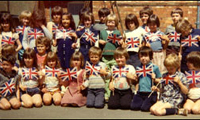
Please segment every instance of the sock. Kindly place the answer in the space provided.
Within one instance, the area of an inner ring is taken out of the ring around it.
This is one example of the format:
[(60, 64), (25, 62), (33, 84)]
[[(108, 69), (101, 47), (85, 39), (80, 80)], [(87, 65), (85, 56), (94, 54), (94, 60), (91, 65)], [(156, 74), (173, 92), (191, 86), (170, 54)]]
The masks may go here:
[(166, 115), (170, 115), (177, 114), (178, 110), (177, 108), (166, 108)]

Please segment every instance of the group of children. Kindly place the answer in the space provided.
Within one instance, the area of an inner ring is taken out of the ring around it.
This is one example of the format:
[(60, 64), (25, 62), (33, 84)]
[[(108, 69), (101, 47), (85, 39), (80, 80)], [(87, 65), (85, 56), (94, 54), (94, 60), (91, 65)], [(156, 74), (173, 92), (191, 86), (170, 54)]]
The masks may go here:
[(139, 27), (139, 22), (136, 16), (132, 13), (127, 15), (125, 19), (125, 25), (127, 30), (122, 35), (117, 28), (119, 23), (116, 15), (111, 13), (108, 8), (101, 8), (98, 12), (100, 23), (96, 23), (93, 15), (90, 9), (82, 8), (79, 15), (80, 21), (77, 29), (71, 13), (63, 12), (61, 6), (55, 6), (52, 10), (52, 21), (46, 23), (46, 19), (42, 10), (34, 10), (32, 14), (30, 11), (23, 11), (19, 17), (22, 25), (15, 27), (12, 24), (12, 19), (9, 13), (2, 14), (0, 21), (1, 26), (0, 29), (1, 66), (0, 71), (0, 108), (5, 110), (12, 108), (17, 109), (21, 106), (29, 108), (34, 106), (37, 107), (54, 104), (64, 106), (73, 106), (80, 107), (86, 105), (87, 107), (104, 108), (106, 101), (108, 105), (108, 109), (126, 109), (148, 111), (155, 115), (163, 115), (180, 114), (187, 115), (187, 113), (199, 114), (200, 97), (199, 90), (200, 49), (199, 44), (200, 36), (200, 30), (193, 28), (189, 21), (183, 18), (183, 12), (181, 8), (175, 8), (171, 13), (173, 24), (167, 27), (165, 32), (159, 31), (160, 22), (159, 17), (155, 15), (150, 7), (144, 7), (140, 12), (140, 18), (143, 24)]

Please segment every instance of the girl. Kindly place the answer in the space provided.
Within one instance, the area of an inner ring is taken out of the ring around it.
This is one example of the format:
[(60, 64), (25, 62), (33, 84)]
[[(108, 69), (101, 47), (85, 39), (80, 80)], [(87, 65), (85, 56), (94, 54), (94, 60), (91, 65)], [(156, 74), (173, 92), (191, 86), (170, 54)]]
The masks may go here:
[(189, 91), (187, 95), (187, 99), (183, 107), (188, 110), (188, 113), (199, 114), (200, 114), (200, 96), (199, 92), (200, 88), (199, 78), (198, 75), (199, 77), (200, 65), (199, 63), (200, 59), (200, 52), (198, 51), (195, 51), (191, 52), (187, 55), (186, 60), (187, 60), (187, 64), (189, 71), (185, 72), (187, 78), (187, 82), (189, 86)]
[[(12, 69), (13, 68), (16, 61), (16, 59), (15, 55), (9, 54), (8, 54), (2, 58), (2, 68), (0, 68), (0, 108), (4, 110), (7, 110), (11, 108), (11, 107), (15, 109), (21, 108), (19, 107), (21, 106), (19, 92), (18, 79), (17, 72)], [(10, 89), (7, 89), (8, 88)]]
[(40, 80), (39, 75), (41, 76), (41, 72), (38, 72), (37, 65), (37, 59), (36, 54), (34, 50), (30, 48), (27, 48), (24, 52), (22, 62), (21, 60), (19, 71), (18, 73), (21, 78), (20, 79), (19, 88), (20, 86), (21, 91), (21, 95), (22, 105), (25, 107), (29, 108), (33, 106), (34, 104), (37, 107), (41, 107), (42, 105), (42, 99), (40, 93), (40, 87), (38, 86), (42, 85), (42, 81)]
[[(22, 43), (23, 35), (24, 35), (24, 31), (26, 27), (30, 27), (30, 21), (32, 13), (30, 11), (26, 10), (24, 10), (24, 12), (23, 10), (19, 16), (19, 20), (21, 23), (21, 25), (17, 26), (16, 31), (18, 33), (20, 42)], [(18, 58), (21, 62), (23, 54), (24, 50), (23, 47), (20, 51), (19, 49), (18, 56)]]
[(50, 105), (52, 102), (52, 98), (55, 105), (60, 105), (61, 101), (60, 84), (59, 74), (60, 70), (58, 69), (60, 69), (60, 65), (59, 60), (55, 52), (49, 52), (46, 57), (45, 64), (45, 68), (41, 71), (43, 71), (44, 74), (45, 72), (45, 79), (41, 80), (44, 81), (43, 84), (41, 91), (44, 93), (43, 96), (43, 101), (45, 105)]
[(47, 55), (47, 53), (51, 51), (51, 43), (50, 45), (51, 42), (49, 38), (45, 37), (41, 37), (43, 36), (39, 37), (36, 39), (36, 46), (38, 53), (36, 54), (37, 58), (37, 64), (40, 71), (42, 68), (44, 68), (44, 62)]
[(80, 30), (84, 29), (84, 25), (82, 19), (83, 21), (83, 14), (87, 12), (91, 12), (91, 11), (90, 7), (83, 7), (79, 12), (79, 21), (76, 31), (80, 31)]
[(49, 38), (50, 40), (52, 39), (52, 35), (49, 31), (45, 26), (46, 26), (46, 19), (43, 11), (41, 10), (34, 10), (32, 14), (30, 24), (30, 28), (25, 28), (24, 34), (22, 42), (22, 45), (24, 49), (28, 48), (32, 48), (36, 50), (35, 51), (37, 51), (36, 49), (36, 45), (35, 42), (37, 38), (37, 37), (41, 36), (45, 36)]
[(124, 109), (130, 109), (130, 106), (133, 94), (132, 95), (131, 84), (131, 78), (130, 80), (127, 76), (128, 73), (133, 75), (137, 72), (135, 72), (135, 68), (131, 65), (127, 65), (126, 62), (129, 56), (128, 57), (128, 53), (125, 48), (118, 47), (115, 51), (114, 53), (114, 57), (116, 61), (117, 65), (116, 66), (112, 66), (111, 70), (112, 76), (111, 81), (109, 85), (110, 91), (111, 89), (111, 94), (108, 103), (108, 109), (119, 109), (117, 108)]
[(152, 90), (157, 90), (161, 93), (158, 101), (150, 108), (150, 112), (155, 115), (161, 116), (162, 115), (182, 114), (187, 115), (187, 113), (186, 111), (181, 113), (178, 109), (183, 103), (185, 100), (184, 101), (184, 97), (188, 92), (187, 85), (187, 81), (185, 75), (181, 72), (178, 71), (178, 70), (180, 66), (179, 58), (175, 53), (171, 53), (165, 58), (164, 63), (165, 66), (168, 72), (164, 74), (163, 74), (162, 78), (163, 78), (162, 80), (156, 79), (155, 81), (159, 82), (156, 84), (161, 84), (161, 88), (159, 89), (155, 86), (152, 87)]
[(61, 104), (63, 106), (67, 106), (71, 105), (74, 106), (78, 106), (80, 107), (85, 105), (86, 103), (86, 90), (82, 91), (80, 87), (81, 87), (82, 83), (84, 82), (85, 70), (83, 69), (84, 65), (84, 59), (82, 54), (80, 53), (82, 52), (77, 51), (75, 52), (74, 52), (70, 60), (70, 67), (74, 68), (75, 67), (76, 67), (78, 72), (77, 73), (77, 77), (78, 75), (77, 79), (76, 79), (69, 81), (67, 82), (69, 83), (63, 82), (64, 87), (65, 86), (67, 85), (68, 87), (62, 99)]
[(16, 32), (15, 34), (15, 29), (13, 25), (11, 15), (8, 13), (3, 13), (0, 20), (1, 25), (0, 30), (0, 49), (2, 49), (2, 48), (5, 44), (9, 44), (16, 45), (16, 44), (18, 45), (14, 47), (16, 47), (15, 50), (17, 53), (22, 47), (21, 43), (19, 39), (19, 36)]
[[(56, 6), (52, 8), (52, 14), (51, 12), (52, 21), (51, 21), (47, 23), (47, 28), (53, 36), (53, 39), (55, 39), (56, 30), (60, 28), (61, 26), (62, 13), (63, 13), (62, 7), (58, 6)], [(57, 50), (57, 48), (53, 46), (52, 47), (52, 51), (56, 52)]]
[[(80, 40), (81, 41), (77, 41), (79, 46), (77, 47), (80, 47), (80, 51), (83, 55), (84, 56), (84, 60), (87, 61), (89, 60), (88, 53), (89, 49), (93, 46), (99, 42), (96, 42), (98, 37), (98, 31), (93, 28), (94, 21), (94, 17), (92, 13), (90, 12), (85, 12), (82, 17), (82, 24), (84, 24), (84, 28), (82, 30), (78, 31), (76, 31), (76, 33), (78, 37)], [(98, 46), (97, 44), (96, 46)]]
[(142, 39), (141, 38), (141, 33), (137, 28), (139, 27), (139, 23), (137, 17), (133, 14), (128, 14), (125, 19), (125, 25), (127, 29), (125, 32), (126, 39), (125, 42), (127, 50), (129, 55), (129, 59), (127, 60), (127, 64), (130, 64), (134, 66), (135, 67), (141, 64), (139, 59), (138, 56), (138, 51), (141, 44)]
[(75, 24), (71, 13), (63, 13), (62, 16), (62, 24), (63, 28), (58, 30), (57, 29), (56, 38), (54, 40), (53, 45), (56, 46), (56, 45), (58, 46), (57, 49), (58, 53), (57, 54), (59, 58), (61, 65), (62, 69), (65, 69), (70, 67), (70, 59), (74, 51), (76, 39), (77, 39), (77, 36), (74, 30), (75, 30)]
[(147, 24), (150, 30), (150, 32), (148, 32), (145, 34), (144, 35), (142, 43), (143, 45), (150, 46), (152, 48), (153, 52), (153, 58), (152, 63), (153, 63), (158, 66), (161, 73), (165, 73), (166, 72), (166, 68), (164, 67), (163, 62), (165, 58), (166, 52), (165, 54), (166, 46), (166, 42), (170, 40), (169, 39), (166, 34), (165, 36), (164, 33), (159, 30), (158, 29), (160, 25), (159, 17), (154, 14), (152, 14), (147, 21)]

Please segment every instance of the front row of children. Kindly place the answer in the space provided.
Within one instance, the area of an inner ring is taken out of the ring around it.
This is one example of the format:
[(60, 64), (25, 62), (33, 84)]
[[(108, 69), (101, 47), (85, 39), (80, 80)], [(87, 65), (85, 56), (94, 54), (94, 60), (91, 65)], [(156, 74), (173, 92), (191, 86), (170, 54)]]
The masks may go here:
[[(37, 61), (37, 55), (34, 49), (28, 48), (24, 51), (23, 58), (17, 71), (13, 68), (15, 65), (16, 59), (14, 55), (6, 54), (2, 59), (2, 67), (0, 70), (0, 98), (0, 108), (5, 110), (11, 108), (18, 109), (21, 105), (28, 108), (33, 106), (37, 107), (41, 107), (43, 103), (46, 105), (54, 104), (64, 106), (78, 106), (80, 107), (85, 105), (88, 107), (103, 108), (105, 104), (104, 98), (105, 88), (105, 80), (110, 78), (109, 88), (112, 92), (108, 101), (108, 109), (126, 109), (148, 111), (155, 115), (159, 115), (182, 114), (187, 115), (187, 112), (196, 114), (200, 114), (200, 108), (198, 107), (200, 104), (199, 84), (198, 79), (192, 80), (196, 77), (198, 77), (200, 67), (199, 63), (200, 59), (200, 52), (194, 51), (187, 55), (187, 64), (189, 71), (184, 74), (179, 71), (180, 63), (179, 57), (173, 53), (168, 55), (164, 60), (164, 64), (168, 72), (162, 75), (161, 74), (157, 65), (154, 65), (151, 61), (153, 57), (153, 52), (151, 48), (147, 46), (142, 46), (139, 50), (138, 54), (141, 64), (141, 65), (135, 68), (131, 65), (125, 63), (129, 57), (129, 56), (125, 48), (118, 47), (114, 52), (114, 58), (117, 64), (112, 67), (110, 72), (104, 63), (100, 62), (102, 51), (100, 48), (94, 46), (89, 49), (89, 61), (84, 62), (84, 56), (78, 51), (74, 52), (71, 58), (70, 63), (71, 69), (62, 70), (56, 53), (52, 52), (48, 52), (44, 61), (43, 67), (38, 68)], [(135, 85), (135, 94), (131, 87)], [(157, 93), (161, 93), (159, 97)], [(182, 107), (185, 109), (178, 109)]]

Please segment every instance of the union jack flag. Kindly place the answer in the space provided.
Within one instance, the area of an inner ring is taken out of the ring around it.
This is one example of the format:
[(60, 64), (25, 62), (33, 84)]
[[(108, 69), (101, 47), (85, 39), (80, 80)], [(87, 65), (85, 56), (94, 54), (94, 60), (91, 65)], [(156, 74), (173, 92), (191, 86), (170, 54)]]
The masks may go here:
[(2, 42), (1, 43), (3, 47), (5, 44), (10, 44), (14, 45), (14, 44), (16, 40), (15, 38), (3, 35), (2, 36)]
[(38, 78), (38, 74), (37, 71), (35, 67), (31, 68), (22, 68), (22, 78), (25, 80), (36, 80), (34, 81), (38, 80), (39, 76)]
[(29, 41), (37, 39), (39, 36), (44, 36), (44, 32), (43, 34), (42, 30), (40, 30), (36, 28), (37, 29), (30, 28), (28, 31), (28, 39)]
[(56, 34), (56, 30), (58, 29), (58, 25), (54, 24), (52, 26), (52, 33), (55, 34)]
[(147, 65), (137, 66), (136, 69), (136, 73), (138, 77), (143, 76), (141, 77), (146, 77), (149, 76), (150, 78), (153, 72), (153, 64), (149, 64)]
[(163, 78), (162, 79), (160, 82), (162, 84), (171, 84), (171, 85), (175, 83), (173, 83), (174, 77), (177, 75), (168, 75)]
[(107, 41), (114, 43), (112, 44), (118, 43), (119, 45), (119, 41), (123, 38), (121, 37), (123, 36), (115, 34), (111, 33), (110, 33), (107, 38)]
[(76, 67), (72, 69), (68, 68), (66, 69), (66, 73), (65, 71), (61, 71), (61, 75), (60, 76), (62, 80), (63, 81), (67, 81), (75, 79), (77, 79), (77, 68)]
[(139, 43), (139, 38), (137, 37), (133, 37), (135, 38), (130, 38), (126, 39), (126, 43), (129, 45), (127, 47), (128, 49), (138, 47), (140, 42)]
[(0, 93), (5, 97), (12, 94), (15, 90), (15, 80), (16, 79), (12, 78), (10, 79), (6, 82), (0, 87)]
[(45, 66), (45, 75), (51, 77), (57, 77), (59, 75), (57, 75), (60, 70), (53, 68), (51, 68), (47, 66)]
[(84, 25), (80, 25), (77, 27), (77, 31), (80, 31), (84, 29), (86, 27)]
[(98, 40), (97, 36), (95, 36), (95, 34), (91, 31), (85, 31), (83, 35), (83, 39), (84, 37), (86, 41), (90, 42), (91, 46), (92, 45)]
[(185, 72), (187, 79), (187, 83), (188, 83), (190, 88), (197, 87), (195, 85), (198, 83), (200, 83), (200, 71), (189, 71), (187, 72), (186, 70)]
[(18, 34), (20, 33), (24, 34), (24, 29), (25, 31), (26, 26), (17, 26), (16, 31)]
[(185, 39), (181, 40), (181, 46), (189, 46), (190, 47), (194, 45), (195, 46), (199, 47), (198, 43), (198, 39), (196, 38), (199, 36), (193, 36), (192, 38), (192, 35), (190, 35)]
[(126, 77), (126, 75), (129, 71), (129, 68), (124, 66), (123, 67), (115, 66), (112, 68), (112, 74), (113, 78), (124, 77)]
[(144, 36), (147, 43), (151, 43), (157, 41), (161, 41), (161, 35), (159, 31), (155, 33), (149, 33), (149, 32), (146, 34)]
[(56, 39), (63, 39), (70, 38), (71, 40), (71, 36), (68, 34), (74, 31), (70, 29), (66, 29), (62, 28), (64, 29), (57, 29), (56, 32)]
[(145, 26), (145, 31), (147, 32), (151, 31), (149, 29), (149, 27)]
[(180, 34), (176, 32), (171, 32), (168, 37), (169, 37), (171, 43), (172, 42), (180, 42)]
[(85, 65), (86, 74), (90, 75), (94, 75), (98, 76), (100, 74), (100, 70), (101, 66), (97, 64), (98, 65), (91, 65), (87, 60), (86, 62), (86, 67)]

